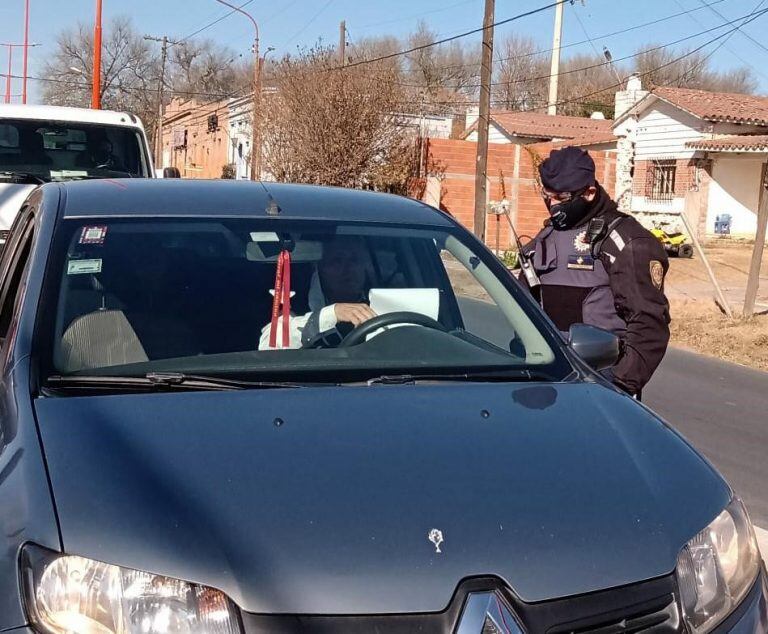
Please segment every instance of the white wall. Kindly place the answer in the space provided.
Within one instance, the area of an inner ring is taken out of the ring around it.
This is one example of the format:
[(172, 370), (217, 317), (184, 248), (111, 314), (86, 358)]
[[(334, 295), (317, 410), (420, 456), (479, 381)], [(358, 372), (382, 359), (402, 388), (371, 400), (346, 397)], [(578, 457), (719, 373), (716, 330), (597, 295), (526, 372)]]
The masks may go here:
[[(497, 143), (508, 144), (510, 143), (525, 144), (535, 143), (543, 139), (539, 137), (530, 137), (508, 136), (491, 120), (489, 127), (489, 143)], [(478, 132), (475, 130), (466, 137), (466, 140), (474, 142), (478, 142)]]
[(732, 215), (731, 234), (754, 237), (756, 229), (756, 220), (759, 201), (759, 188), (764, 158), (717, 158), (713, 161), (712, 180), (710, 184), (706, 230), (707, 234), (713, 234), (716, 215), (727, 213)]
[(685, 147), (685, 143), (701, 139), (704, 135), (703, 131), (708, 124), (663, 101), (657, 101), (652, 107), (643, 112), (639, 118), (635, 131), (635, 160), (644, 160), (655, 158), (691, 158), (695, 152)]

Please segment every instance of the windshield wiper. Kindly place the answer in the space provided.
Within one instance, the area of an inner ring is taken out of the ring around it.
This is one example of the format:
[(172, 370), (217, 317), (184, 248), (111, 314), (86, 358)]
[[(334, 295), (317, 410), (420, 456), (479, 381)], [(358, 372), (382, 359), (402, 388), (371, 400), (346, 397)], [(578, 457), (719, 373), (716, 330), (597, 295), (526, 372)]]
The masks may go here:
[(11, 179), (15, 182), (20, 183), (27, 183), (43, 184), (47, 182), (47, 180), (39, 175), (29, 172), (7, 171), (0, 171), (0, 177), (5, 177)]
[(514, 370), (484, 371), (449, 374), (416, 374), (384, 375), (370, 379), (366, 382), (370, 385), (380, 384), (385, 385), (393, 385), (414, 384), (420, 382), (497, 382), (551, 382), (558, 381), (555, 377), (537, 370), (523, 369)]
[(65, 376), (55, 375), (47, 378), (46, 387), (54, 389), (99, 390), (173, 391), (187, 391), (202, 390), (223, 391), (256, 389), (306, 387), (301, 384), (285, 382), (273, 382), (261, 381), (253, 382), (234, 379), (226, 379), (214, 376), (192, 375), (174, 372), (150, 372), (143, 376), (123, 376), (75, 375)]

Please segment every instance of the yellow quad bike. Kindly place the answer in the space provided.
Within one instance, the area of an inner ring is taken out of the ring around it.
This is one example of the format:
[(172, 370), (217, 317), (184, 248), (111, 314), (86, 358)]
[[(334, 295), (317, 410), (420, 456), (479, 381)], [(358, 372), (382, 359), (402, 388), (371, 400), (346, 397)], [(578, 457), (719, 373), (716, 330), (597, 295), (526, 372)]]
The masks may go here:
[(692, 258), (694, 250), (692, 245), (688, 243), (688, 238), (685, 234), (678, 232), (672, 233), (668, 233), (662, 228), (657, 226), (651, 230), (651, 233), (660, 241), (668, 255), (684, 258)]

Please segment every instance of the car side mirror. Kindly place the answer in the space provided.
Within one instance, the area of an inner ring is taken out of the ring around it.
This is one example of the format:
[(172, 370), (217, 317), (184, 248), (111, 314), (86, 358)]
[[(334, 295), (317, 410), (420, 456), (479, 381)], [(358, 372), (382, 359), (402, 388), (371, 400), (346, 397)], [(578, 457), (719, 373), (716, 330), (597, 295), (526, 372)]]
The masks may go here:
[(176, 167), (165, 167), (163, 170), (163, 178), (181, 178), (180, 170)]
[(620, 350), (618, 337), (610, 332), (594, 326), (583, 324), (575, 324), (570, 327), (568, 343), (571, 349), (595, 370), (599, 371), (613, 366), (618, 361)]

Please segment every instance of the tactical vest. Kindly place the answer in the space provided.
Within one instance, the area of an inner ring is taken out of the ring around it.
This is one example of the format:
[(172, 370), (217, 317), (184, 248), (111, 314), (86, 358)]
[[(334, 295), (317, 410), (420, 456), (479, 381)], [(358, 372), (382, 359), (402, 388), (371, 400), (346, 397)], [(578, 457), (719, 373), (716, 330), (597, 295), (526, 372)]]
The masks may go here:
[(626, 323), (617, 315), (608, 273), (600, 259), (592, 256), (590, 245), (586, 240), (586, 226), (581, 226), (570, 230), (557, 231), (550, 227), (545, 228), (537, 237), (534, 245), (533, 264), (541, 282), (538, 295), (543, 309), (561, 331), (567, 332), (572, 324), (579, 323), (593, 325), (613, 332), (620, 336), (625, 333)]

